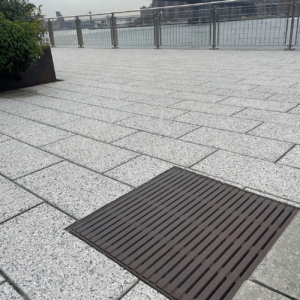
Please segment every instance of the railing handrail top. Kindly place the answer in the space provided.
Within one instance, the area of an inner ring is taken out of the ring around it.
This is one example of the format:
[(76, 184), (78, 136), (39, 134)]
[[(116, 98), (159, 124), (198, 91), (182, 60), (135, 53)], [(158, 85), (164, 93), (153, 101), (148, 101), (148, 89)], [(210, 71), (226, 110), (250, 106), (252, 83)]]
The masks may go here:
[(67, 16), (54, 17), (48, 18), (50, 17), (46, 17), (44, 18), (50, 20), (52, 19), (69, 18), (74, 17), (72, 18), (87, 16), (92, 16), (107, 15), (132, 12), (138, 12), (144, 10), (160, 10), (173, 8), (188, 7), (198, 6), (211, 5), (222, 4), (226, 3), (241, 2), (245, 2), (250, 0), (226, 0), (224, 1), (217, 1), (201, 3), (191, 4), (179, 5), (173, 6), (159, 7), (151, 8), (147, 8), (147, 7), (143, 9), (130, 10), (111, 12), (102, 13), (92, 14), (75, 15)]

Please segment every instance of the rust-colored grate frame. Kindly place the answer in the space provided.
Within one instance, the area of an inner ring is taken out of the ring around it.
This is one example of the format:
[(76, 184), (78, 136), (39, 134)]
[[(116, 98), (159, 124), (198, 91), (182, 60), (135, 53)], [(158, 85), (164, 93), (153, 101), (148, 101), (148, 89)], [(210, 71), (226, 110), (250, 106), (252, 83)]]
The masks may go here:
[(193, 299), (231, 299), (241, 285), (250, 275), (296, 214), (298, 209), (239, 189), (179, 168), (174, 167), (126, 195), (113, 202), (73, 225), (69, 229), (72, 233), (106, 255), (170, 299), (188, 300)]

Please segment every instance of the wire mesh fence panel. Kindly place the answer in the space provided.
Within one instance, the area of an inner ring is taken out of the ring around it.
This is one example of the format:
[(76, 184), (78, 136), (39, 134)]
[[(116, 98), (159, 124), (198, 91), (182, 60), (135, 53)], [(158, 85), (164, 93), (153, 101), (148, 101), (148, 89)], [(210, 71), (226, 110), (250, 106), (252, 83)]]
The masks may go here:
[(223, 7), (217, 8), (218, 22), (218, 45), (223, 46), (282, 46), (286, 44), (287, 28), (290, 11), (289, 12), (290, 3), (282, 3), (275, 5), (250, 5), (244, 6), (233, 4), (228, 4)]
[(211, 20), (210, 15), (210, 9), (205, 7), (192, 7), (192, 9), (188, 7), (187, 8), (163, 10), (161, 18), (161, 42), (162, 46), (183, 47), (189, 47), (210, 46), (210, 24)]
[(52, 25), (55, 43), (56, 46), (78, 46), (78, 41), (76, 28), (76, 24), (74, 19), (59, 18), (55, 20), (52, 20)]
[(112, 42), (111, 41), (110, 20), (110, 16), (108, 15), (104, 17), (96, 17), (92, 16), (82, 17), (80, 18), (83, 38), (83, 42), (85, 46), (111, 46)]
[(118, 46), (154, 46), (154, 24), (153, 13), (150, 14), (143, 14), (140, 16), (134, 15), (136, 16), (117, 16), (116, 18), (118, 41)]

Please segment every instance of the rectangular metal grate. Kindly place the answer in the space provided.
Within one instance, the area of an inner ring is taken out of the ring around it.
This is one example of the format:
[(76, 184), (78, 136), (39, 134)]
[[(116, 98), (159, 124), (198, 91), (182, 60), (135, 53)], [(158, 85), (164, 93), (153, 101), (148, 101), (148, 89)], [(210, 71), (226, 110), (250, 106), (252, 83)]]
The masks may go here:
[(231, 299), (241, 285), (250, 275), (296, 214), (298, 209), (239, 189), (179, 168), (174, 167), (133, 191), (71, 226), (68, 230), (109, 257), (170, 299), (188, 300), (193, 299)]

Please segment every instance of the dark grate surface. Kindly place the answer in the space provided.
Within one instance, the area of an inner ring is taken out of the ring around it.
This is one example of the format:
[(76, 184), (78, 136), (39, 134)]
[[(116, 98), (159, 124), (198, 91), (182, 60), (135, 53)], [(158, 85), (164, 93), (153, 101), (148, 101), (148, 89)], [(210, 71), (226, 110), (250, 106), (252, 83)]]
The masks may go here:
[(122, 197), (73, 225), (70, 229), (71, 232), (121, 265), (170, 299), (188, 300), (193, 299), (231, 299), (241, 285), (250, 275), (298, 211), (294, 208), (187, 171), (177, 168), (172, 168), (139, 188)]

